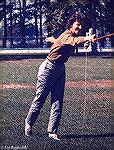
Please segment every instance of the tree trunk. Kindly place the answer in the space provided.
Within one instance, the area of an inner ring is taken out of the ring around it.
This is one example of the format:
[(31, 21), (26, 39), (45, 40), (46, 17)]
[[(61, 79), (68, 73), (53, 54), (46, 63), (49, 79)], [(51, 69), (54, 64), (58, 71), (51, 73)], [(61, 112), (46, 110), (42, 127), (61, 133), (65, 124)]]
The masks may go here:
[(3, 10), (4, 22), (4, 32), (3, 37), (4, 35), (3, 42), (3, 48), (7, 47), (6, 46), (6, 42), (7, 32), (7, 26), (6, 13), (6, 0), (4, 0)]
[[(96, 0), (92, 0), (91, 7), (91, 15), (92, 25), (93, 33), (96, 34), (96, 11), (95, 13), (96, 7)], [(96, 54), (97, 50), (97, 46), (96, 41), (92, 46), (92, 53), (95, 54)]]
[(35, 19), (35, 33), (36, 43), (37, 48), (38, 46), (38, 31), (37, 18), (37, 0), (35, 0), (35, 11), (34, 15)]
[(43, 47), (43, 43), (42, 30), (42, 4), (41, 0), (39, 0), (40, 13), (40, 47), (42, 48)]
[(21, 9), (21, 1), (19, 0), (20, 4), (20, 27), (21, 37), (20, 42), (21, 40), (21, 47), (24, 47), (22, 48), (26, 47), (25, 33), (25, 13), (26, 1), (24, 0), (22, 2), (22, 12)]
[(11, 0), (10, 1), (10, 34), (11, 40), (10, 38), (11, 46), (12, 48), (13, 46), (13, 39), (12, 32), (13, 26), (12, 28), (13, 24), (12, 11), (13, 8), (11, 7), (13, 7), (12, 4)]

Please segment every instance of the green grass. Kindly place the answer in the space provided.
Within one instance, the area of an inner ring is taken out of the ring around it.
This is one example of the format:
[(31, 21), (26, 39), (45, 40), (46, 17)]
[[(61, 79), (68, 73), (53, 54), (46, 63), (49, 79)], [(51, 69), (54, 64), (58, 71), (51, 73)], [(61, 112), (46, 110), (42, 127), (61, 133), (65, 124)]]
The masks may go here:
[[(1, 128), (3, 125), (2, 141), (2, 145), (10, 146), (11, 145), (18, 146), (22, 146), (26, 145), (31, 147), (35, 146), (37, 150), (70, 150), (103, 150), (112, 150), (112, 139), (110, 136), (106, 136), (108, 133), (113, 134), (114, 132), (113, 124), (114, 126), (114, 99), (110, 97), (105, 97), (110, 95), (113, 89), (108, 87), (102, 88), (98, 88), (92, 87), (87, 89), (86, 102), (85, 99), (84, 87), (80, 88), (81, 87), (75, 88), (67, 87), (65, 90), (64, 104), (60, 127), (60, 134), (64, 135), (63, 141), (60, 143), (48, 139), (47, 132), (47, 127), (49, 118), (50, 110), (50, 95), (49, 95), (40, 115), (33, 128), (34, 133), (31, 139), (25, 138), (23, 130), (24, 130), (24, 120), (35, 94), (35, 89), (6, 89), (1, 93), (0, 106), (4, 109), (2, 115), (0, 116), (3, 120), (0, 121), (2, 123)], [(114, 80), (114, 68), (113, 66), (114, 62), (114, 58), (100, 58), (102, 57), (94, 58), (88, 58), (86, 68), (85, 67), (86, 60), (85, 57), (71, 57), (66, 64), (66, 71), (67, 75), (66, 77), (66, 81), (85, 81), (85, 68), (86, 70), (86, 81), (103, 80)], [(31, 84), (36, 85), (36, 79), (39, 66), (45, 59), (24, 59), (26, 60), (9, 61), (5, 61), (1, 62), (0, 66), (1, 70), (0, 79), (0, 83), (7, 83), (5, 84), (14, 83), (20, 83)], [(100, 137), (95, 137), (93, 136), (99, 134)]]
[[(2, 71), (0, 79), (1, 79), (0, 82), (7, 83), (34, 83), (36, 82), (36, 78), (39, 66), (43, 60), (44, 59), (36, 59), (32, 60), (28, 59), (30, 60), (12, 61), (8, 61), (2, 62), (1, 69), (2, 67)], [(87, 66), (86, 70), (87, 76), (87, 80), (91, 80), (110, 79), (114, 79), (114, 76), (111, 76), (112, 69), (111, 66), (111, 59), (103, 58), (105, 59), (89, 58), (87, 62)], [(85, 58), (79, 57), (72, 57), (74, 58), (70, 58), (69, 60), (66, 64), (67, 80), (68, 80), (76, 81), (85, 80)]]

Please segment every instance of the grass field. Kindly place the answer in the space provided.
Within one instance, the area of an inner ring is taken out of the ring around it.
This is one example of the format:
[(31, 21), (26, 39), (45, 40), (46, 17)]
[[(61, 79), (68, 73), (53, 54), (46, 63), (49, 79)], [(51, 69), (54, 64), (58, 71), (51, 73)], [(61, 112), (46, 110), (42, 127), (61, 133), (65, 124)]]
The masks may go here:
[(49, 150), (113, 150), (114, 144), (114, 97), (113, 93), (114, 87), (114, 58), (96, 57), (89, 57), (86, 61), (85, 57), (71, 57), (66, 64), (66, 86), (65, 91), (63, 112), (60, 125), (59, 132), (62, 140), (60, 142), (54, 141), (48, 138), (47, 129), (48, 122), (50, 110), (50, 94), (45, 103), (40, 115), (35, 124), (33, 128), (33, 136), (27, 139), (24, 135), (24, 120), (27, 114), (28, 110), (35, 95), (36, 83), (36, 78), (38, 69), (40, 65), (44, 59), (28, 59), (18, 60), (0, 61), (0, 68), (1, 69), (0, 76), (0, 91), (1, 97), (0, 102), (1, 111), (0, 116), (1, 132), (1, 150), (10, 148), (15, 149)]

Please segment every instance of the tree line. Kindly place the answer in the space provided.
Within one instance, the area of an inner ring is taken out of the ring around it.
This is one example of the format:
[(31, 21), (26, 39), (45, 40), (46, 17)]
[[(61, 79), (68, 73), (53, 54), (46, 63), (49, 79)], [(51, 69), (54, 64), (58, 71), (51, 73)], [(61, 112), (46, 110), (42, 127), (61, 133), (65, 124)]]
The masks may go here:
[[(3, 47), (37, 47), (47, 47), (47, 46), (44, 39), (48, 36), (52, 36), (52, 35), (56, 37), (62, 32), (66, 29), (66, 25), (69, 18), (73, 15), (77, 13), (82, 17), (84, 24), (84, 29), (82, 34), (85, 34), (88, 30), (88, 29), (92, 27), (97, 36), (100, 36), (113, 32), (114, 24), (114, 11), (113, 7), (114, 5), (114, 1), (110, 0), (55, 0), (5, 0), (1, 0), (0, 3), (0, 20), (3, 21), (3, 25), (2, 30), (3, 32), (1, 36), (3, 41)], [(105, 46), (105, 42), (103, 41), (102, 40), (101, 45), (103, 47)], [(112, 47), (113, 45), (113, 37), (112, 40)]]

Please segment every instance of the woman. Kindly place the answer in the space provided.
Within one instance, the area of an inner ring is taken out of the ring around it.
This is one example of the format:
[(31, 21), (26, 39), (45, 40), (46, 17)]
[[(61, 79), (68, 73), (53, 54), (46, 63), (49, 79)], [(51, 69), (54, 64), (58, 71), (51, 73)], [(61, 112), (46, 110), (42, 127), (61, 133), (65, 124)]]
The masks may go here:
[(37, 79), (37, 88), (36, 95), (29, 110), (27, 117), (25, 120), (25, 135), (29, 137), (32, 133), (32, 127), (34, 124), (46, 99), (50, 91), (51, 93), (51, 110), (48, 128), (49, 137), (54, 139), (56, 140), (60, 140), (57, 134), (61, 116), (62, 112), (63, 100), (64, 95), (65, 79), (65, 63), (68, 59), (74, 52), (75, 51), (75, 47), (74, 46), (88, 41), (92, 41), (94, 40), (94, 36), (95, 35), (83, 37), (85, 36), (79, 36), (81, 29), (82, 31), (82, 26), (81, 21), (80, 19), (74, 16), (73, 18), (69, 19), (68, 24), (68, 29), (60, 35), (57, 39), (53, 38), (54, 37), (47, 38), (47, 41), (54, 43), (51, 47), (50, 53), (48, 55), (45, 61), (40, 65), (38, 74)]

